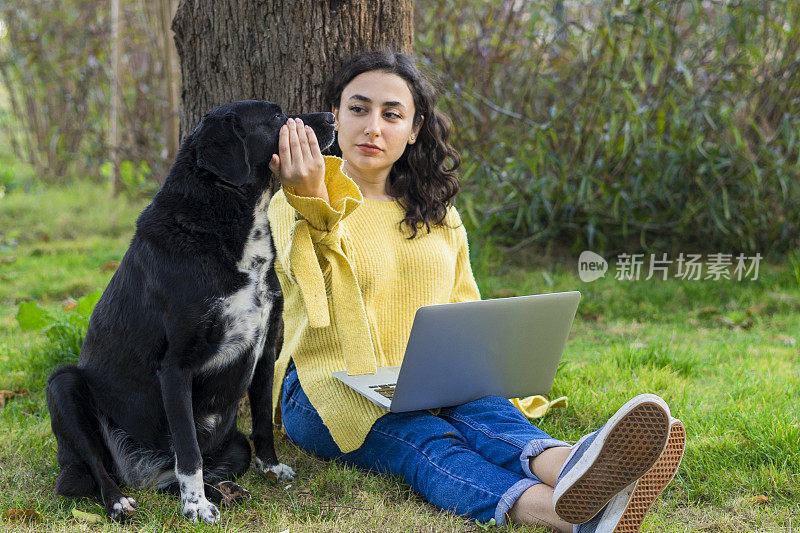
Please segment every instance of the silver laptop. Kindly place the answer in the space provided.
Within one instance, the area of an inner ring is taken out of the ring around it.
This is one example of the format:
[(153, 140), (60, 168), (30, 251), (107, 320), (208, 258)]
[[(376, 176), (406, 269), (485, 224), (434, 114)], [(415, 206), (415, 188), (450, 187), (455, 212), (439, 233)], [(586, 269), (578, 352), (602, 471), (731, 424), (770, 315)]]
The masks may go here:
[(565, 292), (424, 306), (417, 310), (401, 366), (379, 367), (375, 374), (349, 376), (346, 371), (333, 372), (335, 377), (381, 407), (393, 413), (458, 405), (490, 395), (514, 398), (547, 393), (551, 388), (581, 296), (579, 291)]

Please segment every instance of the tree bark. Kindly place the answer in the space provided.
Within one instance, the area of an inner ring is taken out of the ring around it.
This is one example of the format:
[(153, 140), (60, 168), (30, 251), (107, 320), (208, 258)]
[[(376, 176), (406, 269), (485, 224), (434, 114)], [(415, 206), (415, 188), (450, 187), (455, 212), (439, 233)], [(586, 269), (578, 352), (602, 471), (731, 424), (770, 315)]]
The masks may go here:
[(386, 48), (410, 54), (413, 50), (413, 0), (289, 0), (268, 2), (248, 0), (181, 0), (172, 24), (180, 62), (181, 82), (180, 139), (192, 130), (207, 111), (224, 103), (248, 99), (264, 99), (277, 103), (289, 114), (324, 111), (322, 93), (325, 82), (347, 57), (361, 50)]
[(159, 20), (161, 28), (162, 50), (164, 61), (164, 80), (168, 102), (168, 111), (164, 119), (164, 129), (168, 153), (168, 160), (171, 161), (175, 158), (179, 144), (179, 110), (180, 88), (179, 60), (175, 47), (170, 25), (178, 4), (177, 0), (160, 0), (159, 11)]
[(118, 129), (118, 116), (121, 106), (119, 68), (120, 49), (119, 26), (119, 0), (111, 0), (111, 37), (112, 51), (111, 88), (110, 122), (109, 141), (111, 165), (109, 177), (109, 184), (112, 194), (116, 194), (119, 190), (120, 148)]

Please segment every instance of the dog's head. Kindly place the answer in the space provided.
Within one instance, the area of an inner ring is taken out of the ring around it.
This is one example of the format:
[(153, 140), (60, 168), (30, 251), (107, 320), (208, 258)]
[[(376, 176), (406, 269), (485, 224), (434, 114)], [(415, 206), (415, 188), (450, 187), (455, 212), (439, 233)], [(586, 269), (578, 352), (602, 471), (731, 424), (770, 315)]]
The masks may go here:
[(267, 181), (271, 174), (268, 166), (273, 154), (278, 154), (279, 129), (291, 117), (300, 117), (315, 133), (322, 151), (334, 142), (334, 115), (330, 113), (315, 113), (287, 116), (277, 104), (267, 101), (248, 100), (223, 105), (208, 112), (193, 133), (197, 157), (196, 164), (231, 185), (239, 186), (251, 181)]

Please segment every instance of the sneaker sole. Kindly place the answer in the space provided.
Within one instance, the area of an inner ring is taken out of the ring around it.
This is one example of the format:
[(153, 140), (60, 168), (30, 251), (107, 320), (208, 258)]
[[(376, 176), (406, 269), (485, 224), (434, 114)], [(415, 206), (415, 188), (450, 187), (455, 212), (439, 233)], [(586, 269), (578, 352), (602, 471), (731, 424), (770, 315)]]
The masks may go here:
[(613, 533), (634, 533), (638, 532), (651, 506), (676, 475), (684, 453), (686, 438), (685, 428), (679, 420), (673, 419), (667, 444), (664, 452), (654, 466), (637, 483), (630, 500)]
[(670, 410), (662, 399), (654, 395), (643, 395), (633, 399), (615, 414), (594, 441), (599, 444), (599, 450), (595, 457), (585, 454), (573, 468), (575, 480), (571, 481), (567, 475), (563, 481), (566, 488), (562, 494), (554, 493), (554, 508), (559, 517), (572, 524), (580, 524), (586, 522), (596, 515), (611, 499), (649, 471), (658, 460), (665, 448), (670, 430)]

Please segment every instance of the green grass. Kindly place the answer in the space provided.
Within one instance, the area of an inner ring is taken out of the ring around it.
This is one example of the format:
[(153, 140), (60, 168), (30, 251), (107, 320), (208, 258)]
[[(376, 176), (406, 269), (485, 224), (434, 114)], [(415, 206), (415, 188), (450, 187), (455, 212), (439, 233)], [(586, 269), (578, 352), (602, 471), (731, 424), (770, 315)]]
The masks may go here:
[[(629, 397), (642, 392), (660, 393), (687, 427), (688, 441), (685, 458), (677, 477), (650, 513), (643, 531), (778, 531), (800, 523), (800, 351), (800, 288), (791, 263), (763, 265), (757, 281), (619, 281), (611, 274), (590, 284), (579, 281), (575, 259), (505, 257), (501, 250), (476, 240), (471, 243), (476, 277), (484, 298), (578, 289), (584, 294), (551, 396), (569, 396), (569, 406), (534, 422), (553, 435), (571, 442), (598, 426)], [(26, 194), (16, 189), (0, 200), (0, 389), (28, 389), (31, 393), (11, 399), (0, 412), (0, 516), (8, 508), (38, 509), (44, 521), (32, 524), (4, 521), (3, 529), (75, 531), (99, 527), (77, 522), (71, 515), (72, 508), (103, 515), (101, 507), (89, 499), (74, 500), (54, 497), (52, 489), (58, 472), (43, 387), (49, 372), (64, 360), (42, 334), (20, 331), (14, 318), (20, 303), (32, 299), (56, 313), (68, 300), (105, 287), (112, 274), (106, 263), (120, 260), (132, 235), (135, 217), (147, 202), (112, 198), (92, 184), (80, 183), (72, 187)], [(251, 502), (223, 513), (223, 527), (230, 530), (309, 531), (481, 531), (478, 526), (451, 514), (437, 511), (397, 479), (367, 474), (307, 455), (276, 432), (279, 457), (301, 474), (292, 484), (273, 484), (249, 472), (240, 482), (254, 494)], [(212, 529), (183, 521), (175, 498), (145, 491), (129, 491), (141, 507), (133, 526), (144, 531)], [(249, 411), (243, 406), (242, 430), (249, 429)], [(765, 504), (751, 501), (758, 494), (770, 498)], [(99, 526), (115, 531), (122, 527), (106, 522)], [(532, 528), (509, 527), (509, 531), (536, 531)]]

